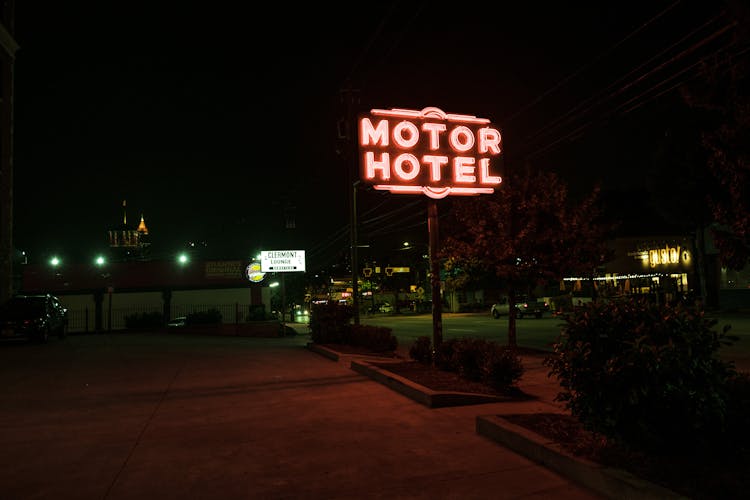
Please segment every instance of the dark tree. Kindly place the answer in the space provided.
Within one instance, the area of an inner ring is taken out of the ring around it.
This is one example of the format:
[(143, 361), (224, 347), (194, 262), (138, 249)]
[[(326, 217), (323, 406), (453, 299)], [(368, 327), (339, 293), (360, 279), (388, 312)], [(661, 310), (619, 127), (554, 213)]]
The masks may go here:
[(527, 291), (538, 284), (545, 284), (570, 275), (590, 275), (605, 260), (607, 227), (600, 221), (599, 194), (598, 186), (583, 201), (575, 202), (569, 199), (567, 186), (555, 173), (527, 170), (505, 175), (502, 184), (494, 195), (454, 199), (445, 223), (443, 249), (440, 255), (453, 265), (489, 271), (507, 284), (510, 306), (508, 341), (509, 346), (516, 346), (515, 313), (515, 291)]
[(730, 1), (726, 5), (734, 20), (733, 44), (734, 50), (728, 50), (705, 62), (700, 78), (683, 88), (683, 97), (688, 104), (706, 116), (700, 142), (707, 156), (706, 164), (711, 175), (720, 188), (712, 192), (708, 199), (714, 221), (712, 230), (722, 264), (731, 269), (740, 270), (750, 262), (750, 94), (750, 75), (748, 68), (747, 52), (750, 47), (750, 9), (745, 3)]

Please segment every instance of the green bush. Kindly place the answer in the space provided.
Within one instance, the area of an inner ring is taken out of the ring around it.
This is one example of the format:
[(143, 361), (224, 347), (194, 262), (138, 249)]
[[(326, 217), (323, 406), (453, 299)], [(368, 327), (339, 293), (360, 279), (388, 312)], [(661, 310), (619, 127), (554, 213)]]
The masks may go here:
[(267, 315), (265, 309), (265, 304), (259, 304), (257, 305), (250, 305), (248, 311), (247, 320), (248, 322), (253, 321), (263, 321), (267, 319)]
[(480, 381), (500, 391), (506, 390), (517, 383), (524, 371), (522, 362), (516, 350), (487, 340), (470, 338), (452, 339), (443, 342), (433, 352), (429, 337), (419, 337), (410, 348), (410, 358), (423, 363), (429, 363), (432, 359), (436, 368), (445, 371), (456, 372), (463, 378), (474, 381)]
[(350, 322), (353, 317), (353, 310), (351, 306), (343, 304), (331, 303), (311, 305), (309, 326), (311, 333), (311, 338), (314, 343), (325, 344), (329, 343), (336, 344), (345, 344), (349, 342), (349, 338), (351, 334), (351, 327)]
[(432, 363), (433, 356), (430, 337), (424, 336), (420, 336), (413, 343), (409, 350), (409, 356), (416, 361), (424, 364), (428, 364)]
[(494, 345), (485, 358), (483, 368), (483, 378), (486, 383), (497, 390), (504, 390), (514, 386), (524, 373), (524, 368), (521, 359), (515, 349), (506, 346)]
[(434, 350), (434, 366), (441, 370), (452, 372), (457, 372), (458, 368), (456, 364), (454, 353), (458, 339), (450, 339), (440, 343)]
[(222, 315), (218, 309), (213, 308), (203, 311), (198, 311), (190, 313), (186, 315), (186, 325), (199, 325), (220, 324), (222, 321)]
[(164, 317), (162, 312), (146, 312), (142, 313), (134, 313), (125, 317), (125, 324), (127, 329), (144, 328), (157, 328), (164, 325)]
[(714, 356), (720, 345), (730, 343), (733, 338), (726, 335), (727, 327), (720, 333), (713, 331), (716, 321), (708, 319), (700, 312), (681, 305), (660, 306), (636, 299), (619, 302), (590, 304), (568, 315), (553, 353), (543, 361), (550, 369), (550, 375), (558, 377), (562, 390), (555, 399), (564, 403), (585, 427), (633, 447), (655, 450), (685, 446), (707, 446), (726, 430), (727, 417), (728, 383), (736, 374), (733, 364), (718, 360)]
[(349, 334), (347, 343), (350, 345), (360, 346), (374, 352), (388, 352), (397, 350), (397, 339), (392, 333), (392, 329), (387, 327), (381, 327), (365, 325), (351, 325), (349, 329)]
[(485, 361), (491, 349), (491, 343), (482, 339), (477, 339), (465, 338), (455, 343), (453, 351), (453, 364), (458, 374), (465, 379), (473, 381), (478, 381), (482, 380)]
[(727, 386), (727, 413), (725, 438), (722, 443), (726, 455), (743, 455), (750, 458), (750, 426), (748, 422), (750, 415), (750, 373), (739, 373), (729, 379)]

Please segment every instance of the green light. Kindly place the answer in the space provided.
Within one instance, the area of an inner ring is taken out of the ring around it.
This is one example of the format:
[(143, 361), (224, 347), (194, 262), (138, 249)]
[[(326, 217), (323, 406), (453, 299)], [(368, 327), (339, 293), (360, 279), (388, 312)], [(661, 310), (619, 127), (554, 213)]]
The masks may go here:
[(183, 265), (187, 263), (188, 261), (189, 260), (187, 255), (183, 253), (178, 256), (178, 262)]
[(102, 256), (97, 256), (95, 260), (95, 262), (97, 266), (101, 266), (105, 264), (105, 258)]
[(60, 260), (57, 256), (55, 256), (50, 259), (50, 266), (51, 264), (54, 268), (55, 267), (59, 266), (61, 261)]

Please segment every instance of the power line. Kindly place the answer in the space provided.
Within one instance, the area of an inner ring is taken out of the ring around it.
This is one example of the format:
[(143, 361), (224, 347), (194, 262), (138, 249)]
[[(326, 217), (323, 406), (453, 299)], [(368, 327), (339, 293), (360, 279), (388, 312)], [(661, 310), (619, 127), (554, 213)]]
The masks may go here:
[[(618, 89), (599, 99), (598, 101), (572, 116), (567, 118), (564, 123), (568, 124), (581, 117), (595, 105), (604, 103), (623, 93), (637, 84), (644, 82), (646, 78), (651, 76), (664, 69), (669, 65), (687, 57), (698, 49), (705, 46), (727, 32), (737, 24), (731, 23), (720, 28), (661, 64), (625, 84)], [(544, 147), (538, 148), (527, 156), (534, 157), (548, 151), (553, 147), (567, 139), (580, 136), (583, 131), (595, 123), (616, 114), (622, 107), (621, 105), (609, 111), (603, 111), (604, 115), (595, 117), (580, 125), (571, 131), (548, 142)], [(666, 76), (650, 88), (627, 101), (627, 103), (631, 103), (665, 82), (702, 63), (706, 57), (702, 57), (698, 62), (691, 65), (687, 68)], [(707, 57), (713, 57), (728, 48), (731, 44), (718, 48)], [(664, 54), (676, 46), (678, 44), (674, 44), (660, 54)], [(534, 138), (542, 134), (543, 129), (535, 133)], [(556, 128), (562, 126), (558, 118)], [(633, 70), (627, 74), (631, 75), (637, 70)], [(694, 35), (700, 28), (690, 33)], [(638, 67), (643, 68), (647, 62)], [(615, 83), (622, 82), (623, 77)], [(682, 42), (689, 37), (683, 37)], [(580, 104), (573, 108), (579, 108)], [(708, 23), (700, 27), (705, 27)], [(614, 84), (607, 87), (611, 88)]]
[[(527, 138), (528, 139), (533, 139), (550, 129), (562, 126), (566, 122), (563, 122), (567, 117), (567, 122), (591, 109), (597, 104), (599, 104), (623, 92), (647, 76), (655, 72), (658, 68), (652, 70), (630, 82), (625, 84), (616, 91), (611, 92), (614, 87), (621, 84), (627, 79), (651, 63), (663, 56), (719, 18), (721, 16), (717, 16), (697, 28), (693, 30), (678, 41), (674, 43), (615, 81), (597, 94), (581, 102), (559, 117)], [(596, 99), (595, 102), (574, 115), (573, 113), (577, 111), (584, 105), (590, 103)], [(610, 92), (609, 95), (602, 97), (606, 92)]]
[(538, 96), (533, 100), (515, 112), (509, 117), (503, 120), (504, 123), (512, 121), (520, 115), (536, 105), (543, 99), (569, 82), (609, 54), (656, 21), (679, 4), (681, 0), (677, 0), (662, 11), (641, 25), (605, 51), (564, 78), (556, 84)]

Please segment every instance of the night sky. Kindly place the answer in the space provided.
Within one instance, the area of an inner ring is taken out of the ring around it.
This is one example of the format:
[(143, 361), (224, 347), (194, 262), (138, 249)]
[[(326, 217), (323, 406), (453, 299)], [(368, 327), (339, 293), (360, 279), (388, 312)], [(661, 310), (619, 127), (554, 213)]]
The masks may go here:
[[(324, 263), (348, 247), (349, 167), (346, 143), (339, 140), (337, 122), (345, 115), (341, 89), (357, 89), (356, 109), (439, 107), (445, 111), (487, 117), (503, 132), (505, 170), (526, 164), (558, 172), (579, 193), (601, 181), (607, 189), (638, 191), (656, 145), (672, 122), (678, 119), (676, 85), (695, 76), (695, 65), (703, 57), (726, 49), (732, 29), (720, 33), (733, 19), (718, 2), (615, 1), (611, 2), (386, 2), (365, 8), (363, 3), (310, 3), (244, 7), (242, 2), (17, 2), (16, 6), (16, 38), (20, 46), (16, 61), (14, 244), (38, 261), (54, 252), (85, 260), (107, 246), (106, 230), (122, 221), (122, 199), (127, 199), (128, 222), (136, 223), (142, 213), (152, 234), (154, 256), (167, 258), (190, 241), (207, 243), (208, 258), (246, 258), (261, 249), (301, 248)], [(363, 193), (359, 201), (367, 240), (427, 239), (420, 197)], [(293, 214), (295, 229), (285, 229), (285, 214)]]

